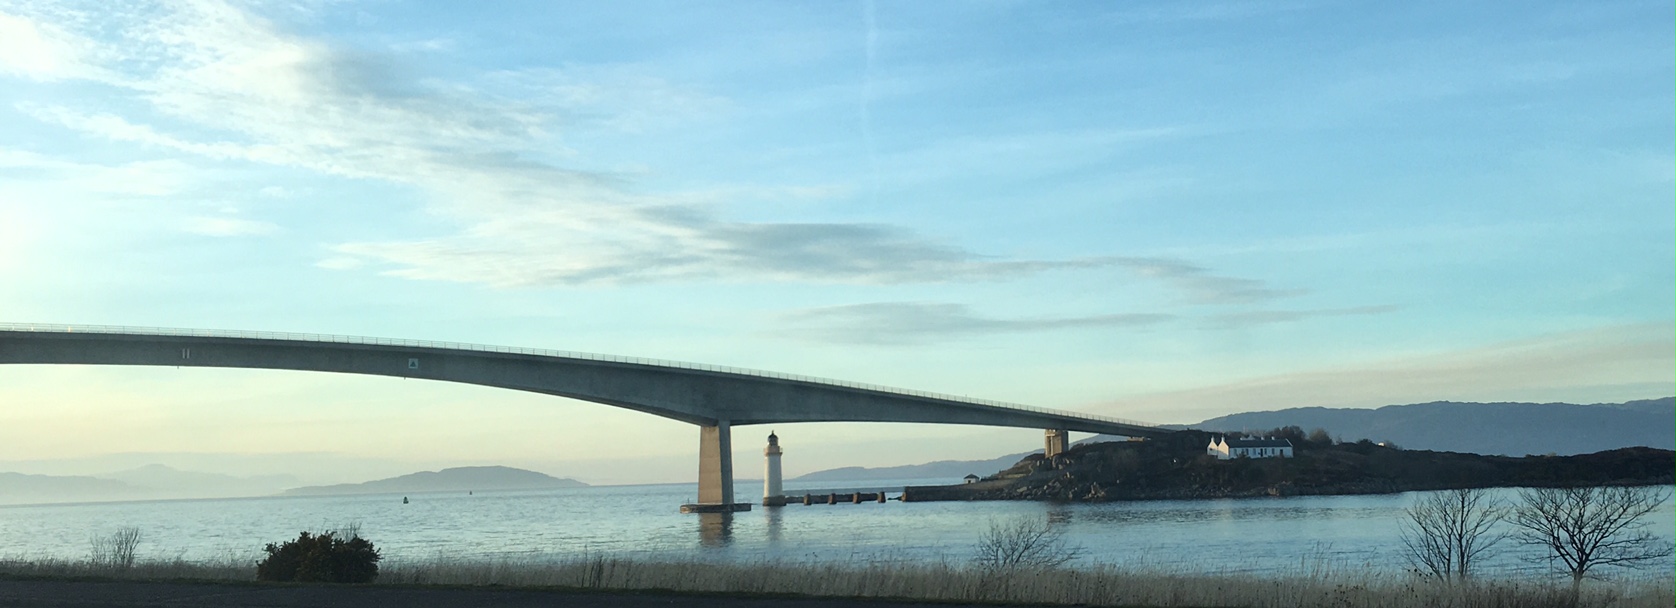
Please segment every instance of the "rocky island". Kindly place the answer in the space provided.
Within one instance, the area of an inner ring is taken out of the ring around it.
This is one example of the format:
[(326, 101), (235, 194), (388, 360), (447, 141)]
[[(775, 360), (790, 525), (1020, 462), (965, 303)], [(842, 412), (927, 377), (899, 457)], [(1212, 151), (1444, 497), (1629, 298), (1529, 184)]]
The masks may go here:
[(1205, 452), (1214, 434), (1191, 430), (1152, 440), (1082, 444), (1049, 459), (1037, 453), (1023, 458), (1013, 467), (972, 483), (948, 486), (914, 486), (905, 489), (904, 501), (989, 500), (1104, 501), (1314, 495), (1370, 494), (1458, 488), (1605, 485), (1651, 485), (1676, 483), (1676, 451), (1636, 447), (1570, 456), (1536, 456), (1514, 457), (1411, 450), (1364, 441), (1349, 443), (1308, 440), (1294, 428), (1276, 430), (1289, 438), (1295, 450), (1292, 458), (1218, 458)]

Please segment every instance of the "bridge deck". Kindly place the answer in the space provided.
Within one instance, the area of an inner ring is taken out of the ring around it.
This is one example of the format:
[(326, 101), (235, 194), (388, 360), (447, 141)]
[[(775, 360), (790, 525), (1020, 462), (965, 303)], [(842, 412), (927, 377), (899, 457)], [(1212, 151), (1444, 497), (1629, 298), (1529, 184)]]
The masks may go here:
[(569, 351), (460, 343), (317, 334), (85, 325), (0, 323), (0, 363), (153, 365), (285, 369), (368, 374), (453, 381), (557, 395), (618, 406), (703, 425), (726, 419), (735, 425), (781, 422), (844, 421), (920, 422), (1049, 428), (1148, 437), (1169, 432), (1150, 423), (902, 388), (727, 366)]

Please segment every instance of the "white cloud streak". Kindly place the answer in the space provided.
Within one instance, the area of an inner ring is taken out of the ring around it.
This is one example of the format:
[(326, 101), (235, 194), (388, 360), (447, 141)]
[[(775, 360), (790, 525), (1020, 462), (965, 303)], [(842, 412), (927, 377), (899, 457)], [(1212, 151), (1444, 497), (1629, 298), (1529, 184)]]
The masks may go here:
[(1174, 320), (1174, 315), (1143, 313), (1061, 317), (1001, 318), (981, 316), (962, 304), (928, 302), (881, 302), (817, 308), (791, 312), (780, 317), (781, 331), (775, 332), (826, 342), (885, 345), (905, 345), (997, 334), (1076, 329), (1133, 328), (1152, 326)]
[(1198, 327), (1211, 331), (1242, 329), (1265, 325), (1302, 322), (1323, 318), (1385, 314), (1399, 310), (1398, 306), (1388, 305), (1325, 309), (1281, 310), (1258, 310), (1206, 315), (1167, 313), (1121, 313), (1060, 317), (1000, 318), (979, 315), (963, 304), (939, 302), (877, 302), (806, 309), (787, 312), (779, 316), (774, 334), (832, 343), (891, 345), (916, 345), (989, 335), (1071, 329), (1142, 329), (1180, 321), (1196, 323)]
[[(418, 77), (398, 55), (348, 51), (282, 32), (260, 17), (221, 1), (166, 2), (155, 10), (99, 16), (117, 21), (114, 38), (95, 41), (91, 31), (69, 46), (93, 46), (86, 69), (68, 70), (129, 91), (150, 113), (86, 109), (64, 104), (31, 104), (19, 108), (38, 120), (94, 136), (223, 161), (242, 161), (411, 185), (427, 195), (426, 207), (459, 226), (458, 232), (428, 238), (340, 243), (332, 248), (330, 268), (362, 267), (405, 278), (521, 287), (703, 279), (869, 283), (996, 280), (1056, 269), (1101, 266), (1096, 260), (1008, 260), (986, 256), (889, 226), (864, 223), (733, 222), (675, 195), (630, 194), (625, 176), (561, 167), (548, 161), (558, 122), (593, 114), (593, 125), (622, 130), (653, 128), (658, 116), (699, 114), (723, 102), (650, 78), (571, 68), (496, 73), (477, 83), (441, 83)], [(43, 3), (34, 18), (85, 24), (97, 20)]]
[(1272, 288), (1260, 280), (1213, 275), (1206, 269), (1178, 259), (1164, 258), (1125, 257), (1112, 259), (1114, 263), (1142, 276), (1163, 281), (1180, 291), (1189, 303), (1211, 305), (1250, 304), (1306, 294), (1305, 290)]
[(1214, 315), (1208, 319), (1208, 327), (1223, 329), (1233, 329), (1302, 321), (1319, 318), (1386, 314), (1397, 311), (1400, 307), (1393, 305), (1368, 306), (1324, 309), (1290, 310), (1257, 310)]

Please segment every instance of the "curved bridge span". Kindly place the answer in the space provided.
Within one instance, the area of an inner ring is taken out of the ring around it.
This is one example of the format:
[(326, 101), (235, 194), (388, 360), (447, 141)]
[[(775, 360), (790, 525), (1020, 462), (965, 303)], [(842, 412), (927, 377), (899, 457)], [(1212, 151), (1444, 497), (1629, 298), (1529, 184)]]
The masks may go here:
[(700, 504), (732, 505), (730, 426), (750, 424), (829, 421), (964, 424), (1047, 429), (1049, 455), (1065, 449), (1066, 430), (1143, 437), (1163, 435), (1171, 431), (1140, 422), (896, 388), (720, 366), (573, 352), (408, 340), (310, 334), (103, 326), (0, 323), (0, 364), (133, 365), (272, 369), (361, 374), (455, 382), (554, 395), (631, 409), (700, 426)]

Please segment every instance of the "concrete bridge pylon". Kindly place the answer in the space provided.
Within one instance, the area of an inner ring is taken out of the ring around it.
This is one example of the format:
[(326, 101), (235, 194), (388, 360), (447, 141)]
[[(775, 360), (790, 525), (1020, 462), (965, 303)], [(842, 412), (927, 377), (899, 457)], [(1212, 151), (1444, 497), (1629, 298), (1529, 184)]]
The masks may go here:
[(1048, 458), (1052, 458), (1068, 450), (1069, 444), (1068, 440), (1069, 430), (1050, 428), (1045, 430), (1045, 446), (1044, 455)]
[(731, 423), (723, 418), (711, 425), (700, 425), (699, 436), (698, 498), (696, 503), (682, 505), (681, 511), (685, 513), (705, 513), (749, 511), (752, 504), (735, 502), (733, 476), (731, 434)]

